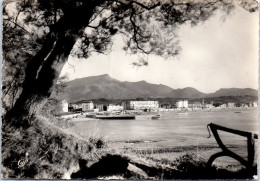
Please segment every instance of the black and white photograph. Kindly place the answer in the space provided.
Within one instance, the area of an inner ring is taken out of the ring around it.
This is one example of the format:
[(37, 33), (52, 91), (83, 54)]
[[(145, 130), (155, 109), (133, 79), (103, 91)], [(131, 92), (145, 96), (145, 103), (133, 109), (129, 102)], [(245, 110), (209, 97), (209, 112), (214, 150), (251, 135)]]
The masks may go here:
[(259, 2), (255, 0), (2, 0), (2, 75), (1, 179), (101, 180), (245, 180), (258, 180), (257, 166), (258, 160), (258, 60), (259, 44)]

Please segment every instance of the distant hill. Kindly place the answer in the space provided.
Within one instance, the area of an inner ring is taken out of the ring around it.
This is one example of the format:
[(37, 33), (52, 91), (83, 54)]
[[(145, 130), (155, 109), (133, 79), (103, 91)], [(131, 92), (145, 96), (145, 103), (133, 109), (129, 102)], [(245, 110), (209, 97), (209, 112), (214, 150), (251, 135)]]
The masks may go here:
[(201, 92), (194, 88), (188, 87), (187, 88), (179, 89), (173, 89), (167, 96), (167, 97), (174, 98), (201, 98), (206, 96), (207, 94)]
[(159, 84), (152, 84), (145, 81), (133, 82), (122, 82), (112, 78), (106, 74), (104, 75), (87, 77), (73, 80), (68, 83), (69, 90), (68, 99), (69, 102), (76, 102), (81, 100), (96, 99), (104, 98), (107, 99), (122, 99), (145, 98), (192, 98), (215, 97), (235, 95), (242, 96), (244, 95), (257, 96), (257, 90), (251, 89), (239, 89), (235, 88), (227, 89), (220, 89), (214, 93), (208, 94), (203, 93), (193, 88), (189, 87), (181, 89), (173, 89), (165, 85)]
[(75, 101), (91, 99), (105, 98), (106, 99), (120, 99), (135, 98), (139, 97), (141, 98), (160, 97), (164, 97), (173, 90), (169, 86), (161, 85), (151, 84), (144, 81), (134, 82), (122, 82), (112, 78), (106, 74), (105, 75), (95, 76), (77, 79), (68, 82), (69, 88), (69, 95), (68, 97), (69, 101)]
[(205, 97), (213, 97), (230, 96), (243, 96), (247, 95), (252, 96), (258, 96), (258, 91), (250, 88), (241, 89), (239, 88), (235, 88), (223, 89), (224, 88), (220, 89), (214, 93), (209, 94)]

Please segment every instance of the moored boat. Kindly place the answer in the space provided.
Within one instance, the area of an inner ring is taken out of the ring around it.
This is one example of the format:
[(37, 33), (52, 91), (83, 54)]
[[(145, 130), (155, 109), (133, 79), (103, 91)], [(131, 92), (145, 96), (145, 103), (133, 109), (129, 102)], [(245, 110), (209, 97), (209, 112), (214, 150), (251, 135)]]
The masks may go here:
[(94, 118), (101, 119), (111, 119), (109, 120), (116, 119), (135, 119), (135, 115), (98, 115)]
[(85, 116), (88, 118), (95, 118), (97, 116), (94, 114), (89, 114)]
[(159, 114), (152, 116), (151, 119), (161, 119), (161, 115)]

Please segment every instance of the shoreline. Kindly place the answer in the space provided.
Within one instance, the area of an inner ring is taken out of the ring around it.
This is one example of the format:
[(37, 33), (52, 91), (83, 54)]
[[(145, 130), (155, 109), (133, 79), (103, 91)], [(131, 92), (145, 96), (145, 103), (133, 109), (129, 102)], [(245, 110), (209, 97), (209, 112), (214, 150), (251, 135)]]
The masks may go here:
[[(240, 113), (239, 111), (253, 110), (258, 110), (258, 107), (236, 107), (232, 108), (203, 108), (205, 109), (200, 108), (196, 108), (180, 109), (160, 109), (156, 111), (152, 111), (148, 112), (141, 111), (129, 110), (123, 111), (124, 113), (121, 112), (120, 114), (125, 115), (132, 115), (136, 116), (141, 115), (152, 115), (160, 113), (169, 112), (180, 113), (199, 112), (210, 112), (229, 111), (238, 111), (238, 112), (235, 113)], [(112, 114), (116, 114), (112, 112), (103, 111), (101, 112), (89, 112), (73, 113), (69, 113), (62, 115), (56, 117), (58, 117), (66, 119), (69, 118), (90, 118), (91, 120), (96, 119), (95, 117), (91, 118), (92, 117), (86, 117), (89, 115), (97, 115)]]

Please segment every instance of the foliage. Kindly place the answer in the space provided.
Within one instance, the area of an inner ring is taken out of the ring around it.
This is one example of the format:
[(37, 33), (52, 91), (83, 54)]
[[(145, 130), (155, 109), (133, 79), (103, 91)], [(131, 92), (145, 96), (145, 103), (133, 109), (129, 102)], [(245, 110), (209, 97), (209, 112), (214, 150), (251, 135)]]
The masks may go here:
[(252, 179), (253, 175), (256, 174), (256, 168), (253, 168), (248, 170), (244, 169), (240, 169), (235, 171), (229, 171), (228, 169), (222, 168), (217, 168), (214, 166), (207, 166), (207, 161), (203, 159), (198, 159), (195, 154), (185, 154), (174, 161), (173, 165), (176, 165), (177, 170), (172, 173), (173, 177), (179, 179), (228, 179), (243, 178)]
[(17, 24), (19, 14), (23, 11), (21, 7), (17, 9), (16, 13), (6, 10), (6, 8), (3, 8), (3, 42), (2, 40), (3, 57), (2, 74), (3, 78), (2, 85), (3, 83), (2, 89), (3, 97), (2, 95), (3, 106), (6, 111), (12, 108), (15, 102), (21, 91), (22, 85), (24, 78), (25, 74), (24, 69), (27, 63), (29, 58), (34, 55), (36, 51), (38, 51), (40, 47), (36, 40), (34, 36), (21, 25)]
[[(140, 157), (136, 155), (136, 151), (130, 153), (128, 149), (127, 158), (131, 161), (129, 162), (133, 164), (147, 173), (149, 179), (159, 179), (163, 180), (163, 179), (167, 180), (174, 179), (183, 179), (187, 180), (194, 179), (252, 179), (257, 173), (257, 167), (249, 168), (251, 169), (246, 169), (240, 166), (236, 165), (230, 165), (226, 167), (234, 166), (238, 169), (231, 170), (223, 166), (221, 167), (211, 166), (207, 166), (207, 160), (202, 158), (198, 158), (194, 153), (181, 152), (184, 154), (176, 158), (172, 161), (169, 156), (163, 159), (156, 159), (156, 157), (153, 153), (153, 156), (149, 154), (141, 154)], [(132, 179), (145, 179), (143, 178), (139, 178), (137, 174), (136, 177), (132, 177)]]
[(62, 125), (53, 125), (58, 121), (53, 120), (49, 121), (50, 118), (40, 116), (35, 118), (32, 126), (26, 130), (24, 129), (17, 129), (9, 125), (4, 124), (2, 135), (3, 139), (2, 146), (2, 170), (4, 178), (18, 178), (53, 179), (64, 178), (68, 173), (70, 174), (78, 169), (78, 160), (81, 159), (88, 160), (90, 164), (92, 160), (94, 163), (98, 158), (92, 154), (97, 155), (101, 157), (103, 153), (99, 153), (98, 149), (100, 148), (98, 142), (93, 143), (93, 140), (85, 140), (78, 136), (69, 132), (65, 129), (61, 129)]

